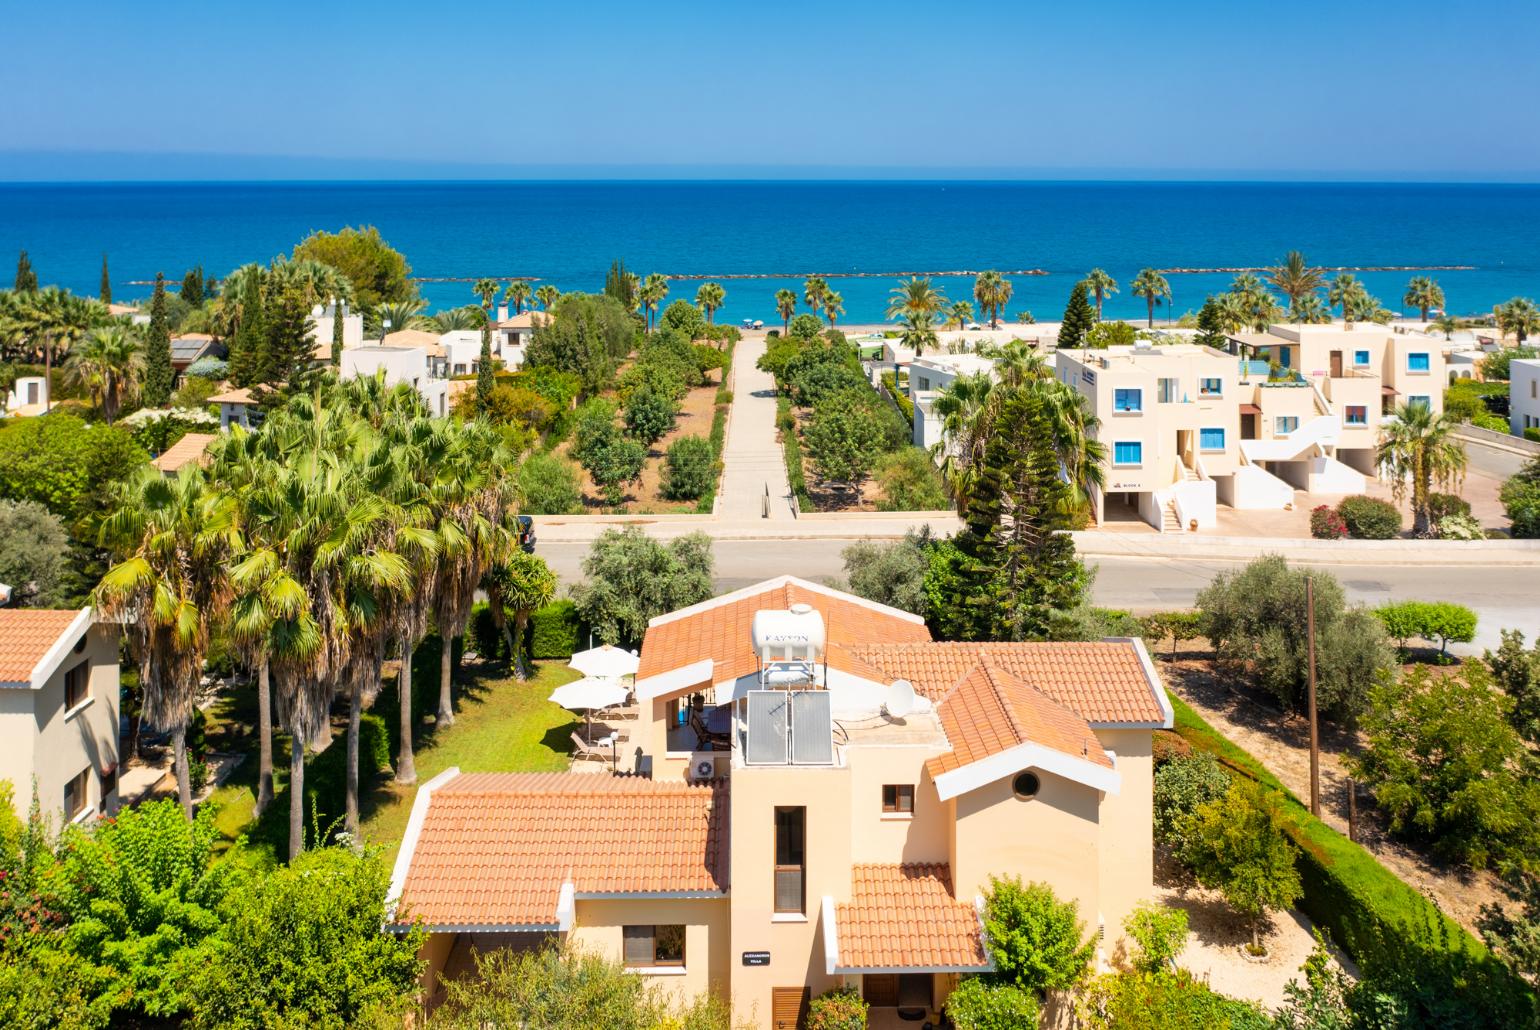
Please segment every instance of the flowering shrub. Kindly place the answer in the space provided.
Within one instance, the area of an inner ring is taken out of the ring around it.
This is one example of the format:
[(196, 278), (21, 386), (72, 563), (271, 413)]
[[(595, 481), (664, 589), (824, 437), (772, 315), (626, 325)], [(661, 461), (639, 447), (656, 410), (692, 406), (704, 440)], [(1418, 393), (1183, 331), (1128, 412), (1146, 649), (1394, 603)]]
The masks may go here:
[(1311, 510), (1310, 525), (1312, 536), (1321, 539), (1340, 539), (1346, 537), (1348, 532), (1347, 526), (1341, 515), (1328, 505), (1320, 505)]

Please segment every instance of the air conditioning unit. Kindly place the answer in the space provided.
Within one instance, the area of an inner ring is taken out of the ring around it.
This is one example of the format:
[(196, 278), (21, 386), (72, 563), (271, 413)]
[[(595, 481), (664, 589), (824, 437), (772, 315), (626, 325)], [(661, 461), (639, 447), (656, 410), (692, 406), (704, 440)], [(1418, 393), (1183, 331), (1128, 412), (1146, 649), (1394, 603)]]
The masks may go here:
[(715, 760), (712, 753), (706, 752), (698, 752), (693, 755), (691, 761), (690, 776), (693, 781), (707, 781), (716, 778), (715, 765)]

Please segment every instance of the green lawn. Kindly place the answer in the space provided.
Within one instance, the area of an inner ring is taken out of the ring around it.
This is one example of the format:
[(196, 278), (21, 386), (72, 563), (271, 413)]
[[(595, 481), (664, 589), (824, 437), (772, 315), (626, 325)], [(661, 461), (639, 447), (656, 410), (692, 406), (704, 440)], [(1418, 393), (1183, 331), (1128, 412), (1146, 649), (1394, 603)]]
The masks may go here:
[[(567, 768), (571, 732), (577, 727), (580, 717), (546, 700), (554, 687), (579, 677), (577, 673), (556, 661), (539, 664), (533, 677), (523, 684), (513, 679), (504, 665), (463, 664), (456, 682), (456, 723), (438, 733), (430, 714), (417, 729), (415, 757), (419, 784), (454, 765), (467, 772), (508, 771), (559, 771)], [(226, 694), (210, 709), (207, 727), (208, 743), (211, 750), (247, 753), (247, 757), (210, 799), (220, 806), (216, 824), (230, 842), (245, 833), (255, 844), (271, 846), (275, 854), (282, 854), (287, 824), (288, 735), (279, 732), (274, 738), (275, 800), (261, 820), (252, 820), (257, 776), (255, 692), (250, 688)], [(360, 801), (362, 834), (369, 843), (379, 845), (392, 860), (408, 819), (417, 787), (398, 787), (387, 774), (366, 781)], [(375, 709), (392, 727), (396, 720), (394, 690), (387, 686)], [(346, 747), (345, 711), (334, 723), (334, 741), (328, 749)], [(307, 761), (307, 784), (311, 784), (310, 768), (317, 759)]]

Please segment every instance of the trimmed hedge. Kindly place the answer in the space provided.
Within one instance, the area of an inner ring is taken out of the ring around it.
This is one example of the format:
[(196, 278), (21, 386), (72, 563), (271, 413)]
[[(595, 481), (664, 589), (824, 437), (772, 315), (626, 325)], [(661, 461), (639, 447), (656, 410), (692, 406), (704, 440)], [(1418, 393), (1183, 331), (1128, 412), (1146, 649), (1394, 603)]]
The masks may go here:
[(1402, 518), (1399, 510), (1391, 503), (1365, 495), (1356, 495), (1345, 498), (1339, 503), (1337, 511), (1345, 524), (1349, 534), (1356, 539), (1390, 539), (1396, 537), (1401, 530)]
[(897, 385), (896, 372), (884, 372), (881, 376), (883, 387), (904, 415), (912, 428), (914, 421), (914, 407), (911, 399), (906, 392), (900, 391)]
[(1386, 604), (1374, 609), (1374, 614), (1384, 625), (1387, 632), (1404, 651), (1406, 639), (1416, 637), (1431, 641), (1440, 641), (1440, 651), (1446, 650), (1449, 642), (1468, 642), (1473, 641), (1477, 624), (1477, 615), (1472, 609), (1456, 603), (1407, 601)]
[(536, 659), (549, 659), (568, 658), (577, 650), (581, 636), (581, 623), (576, 606), (570, 599), (561, 599), (535, 611), (529, 621), (531, 656)]
[(1298, 866), (1304, 893), (1298, 907), (1354, 959), (1369, 978), (1400, 984), (1414, 981), (1425, 1000), (1456, 1005), (1479, 1018), (1469, 1026), (1525, 1025), (1534, 1012), (1534, 991), (1506, 968), (1486, 947), (1418, 891), (1385, 868), (1370, 853), (1318, 819), (1261, 764), (1214, 729), (1177, 696), (1171, 695), (1176, 732), (1195, 749), (1210, 753), (1234, 775), (1244, 776), (1283, 794), (1284, 829), (1299, 848)]

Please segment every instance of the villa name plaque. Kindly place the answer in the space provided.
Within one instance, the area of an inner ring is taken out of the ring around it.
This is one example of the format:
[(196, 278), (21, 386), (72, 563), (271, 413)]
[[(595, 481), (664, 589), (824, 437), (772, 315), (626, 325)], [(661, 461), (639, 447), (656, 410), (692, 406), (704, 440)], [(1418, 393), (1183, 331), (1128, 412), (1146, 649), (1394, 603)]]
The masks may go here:
[(742, 953), (741, 959), (744, 966), (768, 966), (770, 963), (770, 952), (766, 951), (746, 951)]

